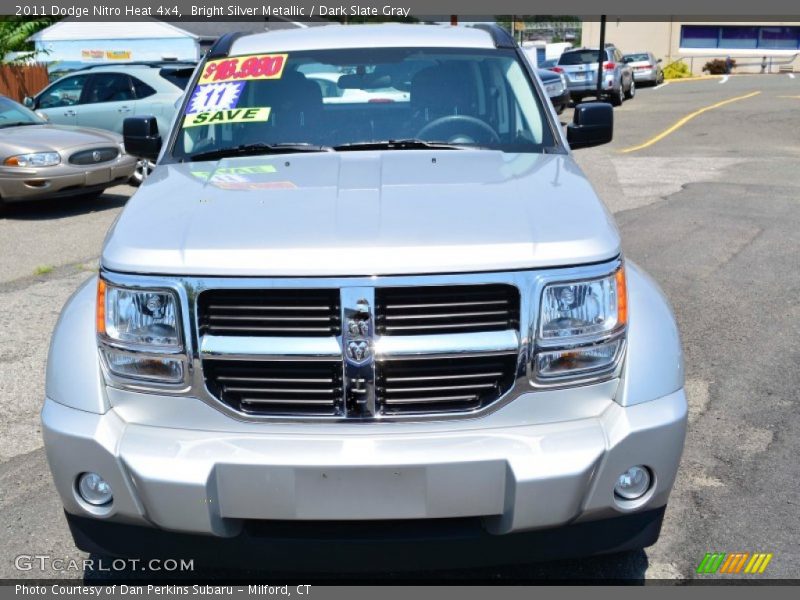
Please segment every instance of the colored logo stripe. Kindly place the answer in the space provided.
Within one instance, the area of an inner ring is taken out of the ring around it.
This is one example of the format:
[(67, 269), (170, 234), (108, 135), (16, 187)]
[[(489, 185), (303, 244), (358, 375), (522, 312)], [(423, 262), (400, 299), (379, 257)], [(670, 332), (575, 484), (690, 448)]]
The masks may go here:
[(724, 553), (707, 553), (697, 569), (697, 573), (705, 573), (707, 574), (716, 573), (725, 558), (726, 554)]
[(762, 574), (773, 557), (773, 553), (740, 553), (706, 553), (696, 570), (697, 574), (712, 574), (716, 573), (725, 574), (737, 574), (741, 573), (750, 574)]
[(744, 573), (763, 573), (773, 556), (773, 553), (755, 553), (752, 557), (744, 571)]

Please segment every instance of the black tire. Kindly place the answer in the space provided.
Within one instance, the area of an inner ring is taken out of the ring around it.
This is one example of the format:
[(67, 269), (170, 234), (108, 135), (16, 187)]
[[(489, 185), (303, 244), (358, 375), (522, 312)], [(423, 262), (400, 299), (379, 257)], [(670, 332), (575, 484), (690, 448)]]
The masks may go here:
[(628, 90), (624, 95), (625, 99), (633, 99), (635, 96), (636, 90), (635, 81), (632, 79), (629, 86)]
[(136, 187), (142, 184), (144, 180), (152, 171), (155, 166), (155, 162), (147, 160), (141, 159), (137, 161), (136, 168), (133, 175), (129, 178), (129, 184)]
[(618, 107), (622, 105), (624, 101), (625, 96), (622, 83), (621, 81), (619, 89), (611, 93), (610, 97), (610, 102), (614, 107)]

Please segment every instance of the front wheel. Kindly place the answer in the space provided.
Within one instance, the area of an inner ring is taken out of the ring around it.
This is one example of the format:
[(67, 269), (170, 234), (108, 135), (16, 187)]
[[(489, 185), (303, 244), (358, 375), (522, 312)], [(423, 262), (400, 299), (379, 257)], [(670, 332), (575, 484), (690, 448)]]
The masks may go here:
[(132, 185), (137, 186), (141, 185), (150, 174), (155, 167), (155, 162), (145, 159), (137, 160), (136, 167), (132, 176), (130, 177), (129, 182)]
[(633, 99), (635, 95), (636, 91), (635, 85), (635, 81), (631, 79), (631, 82), (627, 92), (625, 94), (625, 99)]

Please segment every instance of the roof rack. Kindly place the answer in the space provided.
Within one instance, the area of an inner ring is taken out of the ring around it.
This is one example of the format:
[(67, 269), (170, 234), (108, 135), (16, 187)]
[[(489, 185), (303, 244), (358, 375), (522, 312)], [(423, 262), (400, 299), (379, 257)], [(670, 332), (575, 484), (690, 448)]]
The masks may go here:
[(175, 65), (180, 66), (196, 66), (197, 62), (195, 61), (183, 60), (164, 60), (160, 61), (142, 61), (120, 62), (110, 62), (87, 65), (74, 70), (80, 71), (106, 67), (137, 66), (143, 66), (153, 68), (162, 68)]
[(496, 48), (514, 48), (517, 46), (516, 42), (509, 32), (504, 28), (495, 23), (493, 24), (476, 24), (471, 27), (485, 31), (490, 34)]
[(227, 57), (229, 54), (234, 41), (243, 35), (243, 32), (229, 32), (218, 38), (208, 51), (206, 55), (206, 59), (209, 60)]

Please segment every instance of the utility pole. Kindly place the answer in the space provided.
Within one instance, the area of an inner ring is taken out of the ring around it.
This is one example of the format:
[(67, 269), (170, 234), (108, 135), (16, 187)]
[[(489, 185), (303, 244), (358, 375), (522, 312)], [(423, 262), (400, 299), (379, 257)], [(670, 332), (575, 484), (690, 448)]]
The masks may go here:
[(598, 68), (596, 85), (597, 97), (598, 101), (601, 97), (602, 93), (603, 64), (606, 58), (605, 47), (606, 15), (601, 15), (600, 26), (600, 36), (598, 56)]

